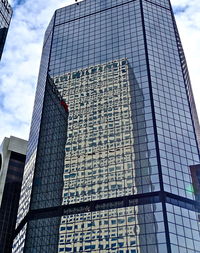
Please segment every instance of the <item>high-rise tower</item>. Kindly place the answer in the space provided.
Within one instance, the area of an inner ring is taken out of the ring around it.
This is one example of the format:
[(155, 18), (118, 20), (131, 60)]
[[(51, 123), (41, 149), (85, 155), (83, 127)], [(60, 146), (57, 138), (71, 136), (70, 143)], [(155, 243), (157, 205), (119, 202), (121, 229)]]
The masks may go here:
[[(187, 67), (171, 6), (168, 0), (86, 0), (56, 11), (45, 34), (44, 45), (32, 123), (23, 185), (22, 189), (16, 234), (13, 246), (13, 252), (73, 252), (166, 253), (184, 252), (199, 253), (199, 226), (198, 213), (199, 209), (192, 186), (191, 166), (200, 163), (198, 141), (199, 127)], [(55, 94), (59, 94), (61, 100), (62, 110), (58, 101)]]
[(2, 55), (2, 54), (6, 38), (10, 22), (12, 14), (12, 9), (7, 0), (1, 0), (0, 3), (0, 60)]

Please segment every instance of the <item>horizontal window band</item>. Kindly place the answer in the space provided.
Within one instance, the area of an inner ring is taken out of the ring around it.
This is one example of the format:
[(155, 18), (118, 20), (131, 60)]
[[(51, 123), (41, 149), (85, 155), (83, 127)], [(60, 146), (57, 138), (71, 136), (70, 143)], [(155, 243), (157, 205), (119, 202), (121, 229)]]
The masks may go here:
[(82, 213), (100, 211), (118, 208), (122, 208), (127, 207), (163, 202), (182, 207), (191, 210), (195, 211), (200, 212), (200, 204), (195, 201), (169, 193), (160, 191), (155, 192), (120, 197), (107, 199), (97, 200), (88, 202), (84, 202), (67, 205), (63, 205), (55, 207), (47, 208), (42, 209), (30, 210), (26, 216), (21, 222), (15, 231), (14, 236), (15, 238), (17, 235), (27, 222), (31, 220), (35, 220), (48, 218), (59, 217), (67, 215), (79, 214)]

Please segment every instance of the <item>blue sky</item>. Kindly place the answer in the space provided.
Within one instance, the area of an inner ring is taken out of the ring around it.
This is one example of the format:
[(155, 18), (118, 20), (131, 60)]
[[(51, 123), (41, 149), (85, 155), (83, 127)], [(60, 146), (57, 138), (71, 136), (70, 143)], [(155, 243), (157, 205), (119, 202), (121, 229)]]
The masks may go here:
[[(74, 0), (10, 0), (10, 4), (14, 7), (14, 13), (8, 36), (4, 53), (0, 65), (0, 140), (0, 144), (4, 137), (12, 135), (23, 138), (28, 139), (36, 86), (41, 54), (43, 38), (44, 32), (55, 9), (74, 3)], [(198, 112), (200, 116), (200, 100), (198, 96), (200, 93), (200, 73), (199, 69), (200, 49), (200, 0), (195, 0), (191, 1), (187, 0), (171, 0), (174, 9), (176, 14), (176, 18), (187, 60)]]

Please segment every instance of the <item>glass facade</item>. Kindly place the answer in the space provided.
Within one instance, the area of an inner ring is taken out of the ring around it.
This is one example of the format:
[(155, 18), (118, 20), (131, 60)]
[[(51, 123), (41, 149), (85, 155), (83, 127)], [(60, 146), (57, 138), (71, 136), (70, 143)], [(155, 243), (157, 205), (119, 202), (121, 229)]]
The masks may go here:
[(161, 165), (165, 190), (187, 198), (194, 198), (193, 194), (188, 190), (192, 184), (191, 177), (189, 174), (189, 165), (198, 163), (199, 157), (197, 144), (187, 93), (185, 86), (184, 78), (180, 62), (179, 52), (177, 49), (177, 41), (174, 32), (174, 24), (172, 21), (171, 13), (165, 9), (160, 10), (160, 8), (145, 1), (143, 5), (144, 15), (146, 21), (145, 26), (146, 36), (151, 38), (147, 40), (149, 66), (150, 68), (152, 89), (157, 131), (159, 149)]
[(171, 246), (172, 252), (176, 253), (177, 252), (200, 252), (199, 243), (199, 233), (200, 225), (199, 225), (197, 213), (194, 212), (194, 210), (189, 210), (186, 208), (180, 207), (174, 206), (176, 205), (167, 204), (167, 213), (169, 225), (169, 230)]
[(0, 60), (2, 55), (2, 54), (6, 38), (10, 22), (12, 14), (12, 9), (7, 0), (1, 0), (0, 3)]
[(43, 103), (44, 96), (48, 70), (47, 71), (48, 66), (52, 35), (52, 28), (54, 20), (53, 18), (49, 25), (45, 34), (43, 50), (39, 75), (38, 82), (41, 84), (37, 86), (36, 95), (34, 106), (31, 126), (29, 139), (26, 158), (26, 165), (24, 170), (24, 174), (21, 193), (17, 222), (16, 226), (20, 225), (19, 224), (24, 218), (26, 216), (29, 209), (30, 199), (32, 187), (32, 183), (34, 174), (34, 170), (36, 157), (38, 141), (41, 122)]
[[(149, 253), (200, 252), (196, 244), (200, 239), (197, 213), (199, 209), (192, 186), (192, 177), (189, 166), (200, 163), (198, 141), (199, 128), (185, 60), (169, 0), (158, 1), (142, 0), (99, 0), (95, 1), (87, 0), (56, 11), (46, 32), (30, 136), (27, 163), (25, 170), (23, 188), (21, 196), (16, 235), (13, 246), (13, 252), (84, 252)], [(56, 99), (49, 95), (49, 81), (62, 99), (67, 115), (65, 122), (59, 109), (53, 113), (50, 104)]]
[[(59, 218), (43, 219), (35, 221), (31, 221), (31, 235), (27, 240), (27, 252), (34, 252), (33, 247), (36, 253), (48, 250), (48, 252), (118, 252), (123, 253), (127, 252), (131, 253), (140, 252), (146, 253), (155, 252), (166, 252), (166, 241), (165, 237), (163, 216), (161, 203), (149, 204), (123, 208), (118, 208), (107, 210), (63, 216), (59, 232), (59, 238), (57, 231), (53, 228), (60, 223)], [(34, 242), (36, 238), (41, 242), (34, 246)], [(46, 233), (42, 233), (42, 227), (45, 227)], [(57, 242), (59, 240), (59, 247), (58, 249)]]
[[(67, 129), (68, 112), (67, 105), (60, 95), (53, 83), (52, 79), (48, 76), (46, 81), (43, 112), (41, 119), (41, 125), (39, 133), (39, 137), (37, 151), (34, 151), (33, 155), (26, 162), (26, 170), (24, 174), (23, 183), (19, 208), (17, 225), (29, 215), (28, 211), (37, 211), (49, 207), (62, 205), (62, 196), (63, 184), (60, 182), (63, 180), (63, 176), (65, 152), (65, 148)], [(24, 242), (21, 238), (25, 238), (26, 229), (28, 232), (30, 229), (28, 223), (20, 232), (15, 246), (19, 252), (22, 249)], [(32, 159), (35, 155), (37, 160)], [(34, 165), (34, 174), (32, 170)], [(26, 205), (22, 206), (25, 201)], [(31, 186), (30, 184), (31, 178), (32, 179)]]

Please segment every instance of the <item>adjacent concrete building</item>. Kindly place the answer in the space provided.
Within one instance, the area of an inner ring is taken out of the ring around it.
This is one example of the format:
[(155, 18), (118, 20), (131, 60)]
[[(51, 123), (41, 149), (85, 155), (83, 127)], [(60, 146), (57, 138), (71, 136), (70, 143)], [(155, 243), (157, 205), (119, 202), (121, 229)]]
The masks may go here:
[(11, 252), (12, 246), (12, 240), (14, 235), (18, 206), (21, 189), (21, 185), (22, 181), (25, 162), (27, 145), (27, 141), (12, 136), (9, 138), (5, 138), (0, 147), (0, 253), (6, 253)]

